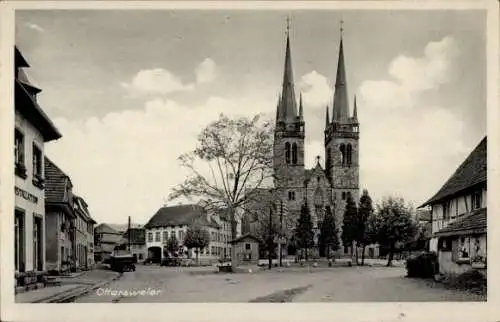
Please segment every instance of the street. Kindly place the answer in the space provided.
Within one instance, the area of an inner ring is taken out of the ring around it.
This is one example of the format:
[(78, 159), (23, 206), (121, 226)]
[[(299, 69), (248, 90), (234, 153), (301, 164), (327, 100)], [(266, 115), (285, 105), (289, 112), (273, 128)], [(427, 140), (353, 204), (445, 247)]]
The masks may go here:
[(138, 265), (136, 272), (127, 272), (119, 279), (76, 300), (77, 303), (89, 303), (102, 302), (106, 303), (171, 302), (336, 302), (371, 301), (381, 302), (396, 301), (485, 301), (484, 297), (464, 292), (446, 289), (430, 281), (405, 278), (405, 269), (401, 267), (345, 267), (323, 268), (275, 268), (271, 271), (231, 274), (216, 274), (213, 267), (201, 267), (197, 268), (146, 266)]

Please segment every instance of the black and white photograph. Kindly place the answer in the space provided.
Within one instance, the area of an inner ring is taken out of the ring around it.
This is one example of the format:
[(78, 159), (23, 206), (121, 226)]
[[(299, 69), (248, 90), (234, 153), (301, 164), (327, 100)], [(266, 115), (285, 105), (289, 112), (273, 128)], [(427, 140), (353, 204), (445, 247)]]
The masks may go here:
[(31, 304), (76, 304), (185, 303), (418, 303), (490, 303), (488, 256), (492, 243), (488, 235), (488, 200), (496, 184), (486, 185), (494, 167), (498, 148), (496, 98), (498, 67), (498, 32), (498, 3), (485, 1), (459, 9), (445, 3), (442, 8), (384, 6), (363, 8), (363, 1), (321, 4), (265, 2), (232, 7), (227, 3), (176, 5), (160, 1), (144, 5), (113, 1), (91, 4), (36, 6), (7, 1), (3, 14), (12, 16), (12, 24), (2, 23), (4, 35), (10, 34), (12, 42), (2, 40), (2, 93), (11, 94), (2, 103), (2, 117), (11, 118), (1, 137), (6, 155), (2, 160), (2, 200), (9, 200), (2, 208), (2, 295), (9, 292), (14, 312)]

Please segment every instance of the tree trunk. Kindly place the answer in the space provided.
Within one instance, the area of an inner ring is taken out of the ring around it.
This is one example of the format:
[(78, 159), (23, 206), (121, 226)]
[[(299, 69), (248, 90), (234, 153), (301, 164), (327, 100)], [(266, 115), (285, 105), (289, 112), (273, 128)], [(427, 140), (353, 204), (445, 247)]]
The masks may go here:
[(364, 242), (362, 248), (362, 253), (361, 266), (364, 266), (365, 254), (366, 246)]
[(388, 261), (386, 266), (388, 266), (386, 267), (392, 266), (392, 262), (394, 255), (394, 243), (391, 243), (390, 245)]
[[(235, 211), (233, 208), (230, 212), (231, 232), (231, 241), (237, 238), (237, 223), (235, 217)], [(236, 249), (236, 245), (232, 243), (231, 248), (231, 270), (234, 272), (237, 266), (236, 263), (237, 258)]]
[(356, 240), (354, 243), (355, 249), (355, 253), (356, 265), (359, 265), (359, 261), (358, 248), (358, 244)]

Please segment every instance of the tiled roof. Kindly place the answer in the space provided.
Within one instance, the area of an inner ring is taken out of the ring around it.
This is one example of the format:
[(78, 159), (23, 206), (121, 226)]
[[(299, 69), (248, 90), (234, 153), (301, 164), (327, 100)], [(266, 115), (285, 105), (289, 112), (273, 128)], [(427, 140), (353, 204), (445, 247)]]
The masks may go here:
[(30, 66), (20, 51), (16, 45), (15, 48), (15, 59), (14, 57), (15, 62), (15, 66), (20, 68), (25, 67), (30, 67)]
[(68, 202), (68, 197), (66, 193), (67, 187), (70, 182), (69, 177), (46, 156), (44, 159), (45, 185), (45, 197), (46, 203), (61, 203)]
[(122, 233), (114, 229), (107, 224), (106, 223), (102, 223), (97, 226), (96, 226), (94, 231), (95, 231), (96, 235), (98, 233), (109, 234), (113, 234), (121, 236)]
[(481, 233), (486, 233), (487, 223), (487, 208), (481, 208), (463, 217), (458, 219), (439, 231), (435, 233), (435, 236), (446, 236), (463, 235)]
[(188, 225), (192, 224), (196, 222), (203, 226), (209, 226), (214, 227), (214, 223), (208, 221), (206, 213), (202, 207), (197, 205), (177, 205), (175, 206), (167, 206), (160, 208), (144, 227), (148, 229), (158, 227), (162, 227), (184, 225)]
[(437, 193), (420, 207), (433, 204), (455, 195), (477, 184), (486, 183), (487, 179), (487, 139), (485, 136), (482, 141), (478, 145), (469, 155)]
[(127, 240), (128, 243), (128, 235), (130, 232), (130, 240), (132, 244), (145, 244), (146, 240), (145, 235), (145, 229), (143, 228), (132, 228), (126, 232), (123, 236), (123, 238)]

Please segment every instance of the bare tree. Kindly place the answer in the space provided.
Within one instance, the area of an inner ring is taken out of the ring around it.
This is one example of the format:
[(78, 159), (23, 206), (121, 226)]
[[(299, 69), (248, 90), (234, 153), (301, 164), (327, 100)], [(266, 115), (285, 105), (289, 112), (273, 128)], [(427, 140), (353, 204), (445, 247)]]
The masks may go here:
[[(169, 201), (181, 197), (200, 199), (200, 203), (208, 212), (222, 214), (231, 224), (231, 238), (235, 240), (237, 233), (237, 223), (240, 217), (245, 211), (245, 205), (252, 200), (252, 193), (272, 183), (273, 129), (270, 122), (262, 121), (260, 114), (250, 119), (244, 117), (233, 119), (221, 114), (218, 120), (211, 123), (199, 134), (197, 147), (192, 151), (184, 154), (179, 157), (182, 167), (188, 170), (189, 174), (184, 182), (175, 187), (169, 197)], [(232, 252), (235, 256), (235, 249), (233, 245)], [(232, 264), (234, 269), (235, 262), (233, 259)]]

